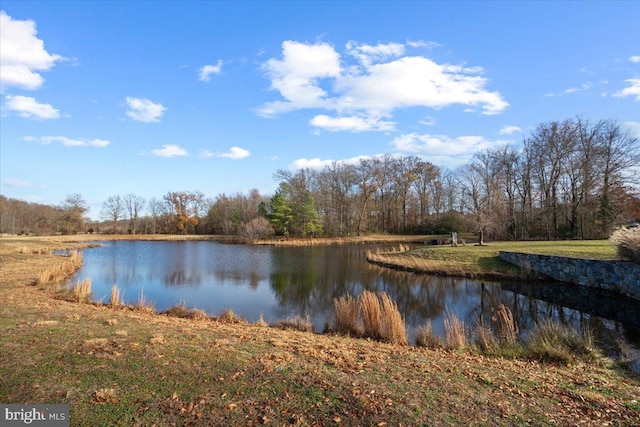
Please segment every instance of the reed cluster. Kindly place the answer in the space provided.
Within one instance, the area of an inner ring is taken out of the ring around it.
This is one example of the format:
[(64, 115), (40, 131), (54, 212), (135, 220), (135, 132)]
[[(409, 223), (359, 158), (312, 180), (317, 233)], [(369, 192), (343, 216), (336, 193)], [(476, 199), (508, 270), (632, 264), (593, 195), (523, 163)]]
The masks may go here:
[(595, 347), (591, 332), (586, 328), (580, 333), (569, 325), (556, 320), (548, 319), (537, 324), (530, 333), (527, 339), (523, 340), (518, 334), (517, 325), (510, 310), (502, 304), (493, 310), (492, 324), (488, 325), (479, 321), (473, 329), (465, 328), (464, 323), (453, 314), (449, 313), (445, 318), (445, 343), (439, 338), (433, 335), (431, 329), (431, 322), (427, 321), (426, 325), (418, 329), (416, 337), (416, 346), (435, 349), (445, 347), (451, 350), (459, 350), (467, 348), (474, 349), (484, 354), (503, 357), (518, 357), (536, 360), (548, 363), (555, 363), (567, 365), (580, 361), (591, 363), (598, 361), (602, 355)]
[(334, 299), (334, 315), (332, 324), (327, 328), (330, 332), (374, 339), (379, 341), (407, 345), (405, 323), (396, 305), (386, 293), (382, 292), (377, 294), (369, 291), (363, 291), (357, 300), (349, 295)]
[(71, 290), (71, 296), (74, 301), (81, 303), (89, 303), (92, 301), (91, 280), (87, 278), (82, 281), (76, 283)]
[(304, 318), (298, 315), (292, 318), (287, 319), (275, 322), (271, 326), (281, 329), (286, 329), (297, 330), (303, 332), (313, 332), (314, 330), (313, 323), (309, 314)]
[(36, 279), (36, 283), (42, 286), (60, 284), (67, 280), (82, 264), (82, 256), (80, 252), (74, 249), (62, 262), (53, 265), (39, 273)]
[(109, 306), (113, 307), (117, 307), (123, 305), (123, 302), (124, 303), (122, 298), (120, 289), (118, 288), (116, 284), (114, 284), (111, 289)]
[(194, 308), (188, 308), (184, 301), (179, 301), (181, 302), (177, 304), (160, 313), (160, 314), (172, 317), (184, 318), (188, 319), (197, 320), (206, 320), (209, 318), (206, 313), (202, 310)]
[(628, 228), (623, 227), (613, 232), (609, 240), (616, 248), (618, 256), (621, 260), (627, 261), (631, 261), (636, 263), (640, 263), (640, 227)]

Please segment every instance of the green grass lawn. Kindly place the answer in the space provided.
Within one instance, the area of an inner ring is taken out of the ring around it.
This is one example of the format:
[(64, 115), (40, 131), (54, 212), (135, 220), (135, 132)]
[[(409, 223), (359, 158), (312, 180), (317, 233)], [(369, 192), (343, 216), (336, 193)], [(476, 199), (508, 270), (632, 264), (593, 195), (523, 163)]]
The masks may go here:
[(422, 246), (415, 248), (411, 251), (391, 256), (399, 261), (405, 257), (409, 257), (430, 262), (433, 268), (442, 268), (442, 271), (462, 271), (474, 274), (487, 274), (491, 273), (508, 274), (522, 274), (521, 269), (502, 260), (498, 256), (500, 251), (520, 252), (547, 255), (607, 260), (616, 260), (615, 248), (606, 240), (578, 240), (576, 241), (528, 241), (506, 242), (489, 242), (482, 246), (470, 245), (454, 247), (445, 245), (439, 246)]

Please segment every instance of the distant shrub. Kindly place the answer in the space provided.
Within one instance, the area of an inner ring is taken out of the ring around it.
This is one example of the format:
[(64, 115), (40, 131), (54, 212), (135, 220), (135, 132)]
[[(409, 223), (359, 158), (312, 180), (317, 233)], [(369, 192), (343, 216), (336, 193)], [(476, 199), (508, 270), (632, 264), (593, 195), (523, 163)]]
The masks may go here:
[(621, 260), (627, 261), (631, 261), (636, 263), (640, 263), (640, 227), (630, 228), (623, 228), (625, 227), (615, 230), (609, 240), (616, 248), (618, 256)]

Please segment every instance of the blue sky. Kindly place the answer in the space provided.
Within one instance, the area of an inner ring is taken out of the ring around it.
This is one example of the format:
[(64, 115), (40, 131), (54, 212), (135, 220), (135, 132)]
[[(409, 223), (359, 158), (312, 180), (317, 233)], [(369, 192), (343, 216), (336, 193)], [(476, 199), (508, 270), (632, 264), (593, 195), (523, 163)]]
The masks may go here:
[(49, 204), (61, 203), (67, 194), (80, 192), (91, 205), (90, 216), (97, 218), (103, 201), (111, 195), (133, 194), (160, 198), (169, 191), (201, 191), (208, 197), (257, 189), (270, 196), (278, 185), (272, 175), (278, 170), (321, 166), (331, 161), (353, 161), (359, 157), (385, 154), (421, 156), (435, 164), (452, 169), (467, 162), (476, 151), (511, 142), (517, 144), (539, 123), (581, 116), (593, 120), (613, 118), (640, 135), (640, 2), (337, 2), (79, 1), (5, 1), (1, 2), (1, 91), (0, 161), (1, 193), (8, 197)]

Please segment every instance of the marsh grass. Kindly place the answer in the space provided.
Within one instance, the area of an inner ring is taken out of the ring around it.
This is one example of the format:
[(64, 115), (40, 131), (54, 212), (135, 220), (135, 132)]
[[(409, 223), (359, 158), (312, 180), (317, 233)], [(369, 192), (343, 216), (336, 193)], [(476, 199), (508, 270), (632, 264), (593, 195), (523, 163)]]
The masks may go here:
[(82, 256), (80, 252), (75, 250), (68, 255), (70, 256), (62, 257), (63, 261), (54, 264), (40, 272), (36, 279), (36, 284), (43, 286), (61, 284), (67, 280), (82, 265)]
[(332, 332), (344, 335), (351, 335), (357, 337), (362, 336), (363, 332), (360, 319), (361, 308), (358, 299), (355, 298), (348, 294), (334, 299), (334, 313), (332, 325), (328, 329)]
[(445, 347), (441, 339), (433, 334), (431, 320), (427, 320), (425, 324), (418, 328), (416, 335), (415, 342), (416, 346), (420, 347), (424, 347), (434, 349)]
[(299, 315), (292, 318), (287, 319), (275, 322), (272, 326), (281, 329), (286, 329), (295, 330), (303, 332), (314, 332), (313, 323), (309, 314), (308, 313), (304, 319)]
[(459, 320), (456, 315), (452, 313), (446, 314), (444, 320), (446, 348), (457, 350), (466, 347), (467, 343), (467, 338), (465, 325), (464, 321)]
[(210, 318), (207, 315), (203, 310), (192, 308), (187, 307), (183, 300), (179, 302), (179, 303), (175, 305), (160, 313), (160, 314), (168, 316), (196, 320), (206, 320)]
[(361, 309), (363, 325), (363, 332), (365, 337), (367, 337), (378, 340), (383, 340), (383, 334), (382, 307), (378, 297), (375, 293), (368, 291), (364, 291), (360, 294), (359, 303)]
[(144, 294), (144, 290), (142, 289), (141, 288), (140, 294), (138, 300), (133, 306), (136, 310), (144, 311), (145, 312), (155, 313), (156, 311), (153, 301), (147, 300)]
[(543, 362), (567, 365), (571, 364), (577, 361), (594, 362), (600, 359), (599, 352), (594, 348), (591, 333), (587, 330), (581, 334), (569, 325), (556, 321), (550, 320), (546, 320), (537, 324), (531, 333), (526, 348), (526, 355), (532, 358)]
[(493, 354), (499, 349), (499, 344), (495, 334), (492, 328), (486, 325), (482, 322), (478, 321), (474, 330), (476, 341), (475, 339), (476, 344), (482, 353), (486, 354)]
[(74, 301), (81, 303), (88, 303), (92, 302), (92, 295), (91, 286), (92, 284), (91, 279), (88, 278), (76, 283), (71, 290), (70, 295)]
[(108, 305), (112, 307), (118, 307), (123, 305), (123, 301), (120, 289), (118, 288), (116, 284), (115, 284), (111, 286), (110, 297), (110, 301)]
[(224, 309), (220, 314), (217, 319), (219, 322), (226, 323), (246, 323), (246, 320), (242, 317), (238, 315), (231, 309)]
[(493, 313), (492, 320), (493, 321), (497, 332), (497, 336), (500, 343), (508, 345), (516, 342), (518, 338), (518, 329), (517, 324), (510, 309), (503, 304), (500, 304), (497, 309), (491, 309)]
[(334, 315), (332, 325), (327, 328), (329, 332), (358, 337), (370, 338), (375, 340), (403, 345), (408, 344), (405, 323), (396, 305), (385, 292), (377, 294), (370, 291), (363, 291), (357, 300), (349, 295), (334, 299)]
[(616, 249), (618, 257), (622, 260), (627, 261), (631, 261), (636, 263), (640, 263), (640, 227), (630, 228), (624, 228), (624, 227), (614, 231), (609, 240)]

